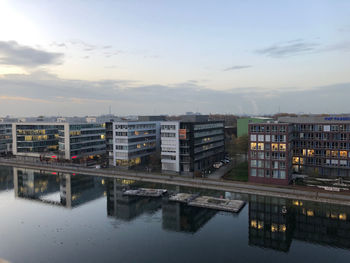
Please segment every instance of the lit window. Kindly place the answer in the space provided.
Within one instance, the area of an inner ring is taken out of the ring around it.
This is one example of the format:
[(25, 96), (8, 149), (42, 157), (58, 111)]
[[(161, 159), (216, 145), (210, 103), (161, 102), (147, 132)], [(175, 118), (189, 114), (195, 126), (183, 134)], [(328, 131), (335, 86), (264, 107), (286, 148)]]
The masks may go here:
[(257, 221), (256, 220), (252, 220), (251, 223), (251, 227), (253, 228), (257, 228)]
[(278, 225), (273, 223), (272, 225), (271, 223), (271, 232), (277, 232), (278, 230)]
[(281, 232), (285, 232), (286, 230), (286, 226), (283, 224), (282, 223), (279, 227), (279, 231)]
[(257, 143), (251, 143), (251, 150), (256, 150), (257, 148)]
[(314, 150), (313, 149), (309, 149), (308, 151), (307, 149), (308, 156), (313, 157), (314, 155)]
[(271, 145), (272, 151), (278, 151), (278, 144), (276, 143), (272, 143)]
[(347, 157), (347, 151), (340, 151), (340, 157)]
[(339, 219), (342, 220), (346, 220), (347, 219), (347, 215), (345, 213), (341, 213), (340, 215), (339, 213)]
[(282, 151), (286, 151), (286, 144), (280, 144), (279, 146), (279, 150)]
[(314, 211), (312, 210), (307, 210), (307, 216), (314, 216)]

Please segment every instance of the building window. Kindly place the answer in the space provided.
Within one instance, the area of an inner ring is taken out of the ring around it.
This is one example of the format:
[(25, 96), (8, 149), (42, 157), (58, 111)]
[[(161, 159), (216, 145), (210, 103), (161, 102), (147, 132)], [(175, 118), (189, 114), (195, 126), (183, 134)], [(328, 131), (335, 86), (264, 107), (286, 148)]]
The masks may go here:
[(286, 151), (286, 144), (279, 144), (279, 150), (282, 151)]
[(347, 151), (340, 151), (340, 157), (346, 158), (347, 156)]
[(270, 142), (270, 135), (265, 135), (265, 140), (266, 142)]
[(258, 150), (264, 150), (264, 143), (258, 143)]
[(264, 135), (258, 135), (258, 140), (259, 142), (264, 141)]
[(255, 177), (256, 175), (256, 169), (251, 169), (251, 176)]
[(293, 164), (298, 164), (299, 162), (299, 157), (293, 157)]
[(250, 138), (251, 141), (256, 141), (256, 135), (251, 135)]
[(251, 167), (257, 167), (257, 160), (251, 160)]
[(251, 150), (256, 150), (257, 148), (257, 143), (251, 143), (250, 147), (251, 145), (250, 149), (251, 147)]
[(271, 144), (272, 148), (272, 151), (278, 151), (278, 144), (277, 143), (273, 143)]
[(315, 151), (313, 149), (309, 149), (308, 151), (307, 149), (308, 156), (313, 157), (315, 155)]
[(272, 170), (272, 177), (276, 179), (278, 179), (278, 170)]

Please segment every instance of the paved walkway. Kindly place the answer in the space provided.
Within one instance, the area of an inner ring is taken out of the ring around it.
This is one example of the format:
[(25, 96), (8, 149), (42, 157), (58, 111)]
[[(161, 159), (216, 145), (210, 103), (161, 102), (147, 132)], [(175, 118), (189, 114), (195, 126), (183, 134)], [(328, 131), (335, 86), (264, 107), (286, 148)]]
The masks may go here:
[(270, 186), (248, 183), (230, 181), (207, 178), (202, 179), (185, 177), (176, 175), (169, 175), (153, 173), (129, 171), (123, 171), (104, 169), (99, 169), (83, 167), (69, 167), (69, 166), (23, 162), (16, 161), (15, 159), (4, 159), (0, 158), (0, 165), (14, 166), (15, 167), (59, 172), (64, 173), (78, 173), (87, 175), (127, 179), (150, 182), (161, 183), (172, 185), (178, 185), (199, 188), (209, 189), (239, 193), (253, 194), (260, 195), (293, 199), (300, 200), (304, 200), (345, 205), (350, 206), (350, 193), (336, 193), (309, 189), (291, 186)]
[(208, 178), (213, 179), (221, 179), (223, 175), (224, 175), (234, 167), (234, 162), (232, 161), (228, 164), (224, 165), (218, 169), (216, 170), (212, 173), (208, 175)]

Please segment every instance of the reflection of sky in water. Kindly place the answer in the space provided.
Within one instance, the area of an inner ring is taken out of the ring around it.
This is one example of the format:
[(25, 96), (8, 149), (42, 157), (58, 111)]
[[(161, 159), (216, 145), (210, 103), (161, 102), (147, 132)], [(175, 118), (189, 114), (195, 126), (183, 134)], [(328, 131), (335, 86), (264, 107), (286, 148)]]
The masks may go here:
[(56, 202), (60, 202), (61, 199), (60, 192), (56, 192), (52, 193), (44, 195), (41, 196), (40, 199), (46, 201)]
[[(334, 241), (335, 235), (350, 235), (349, 219), (341, 221), (331, 221), (343, 233), (336, 233), (334, 228), (323, 229), (315, 223), (319, 214), (326, 214), (325, 206), (321, 204), (312, 204), (291, 202), (288, 208), (291, 216), (286, 218), (277, 214), (278, 220), (284, 223), (294, 236), (286, 236), (290, 241), (290, 246), (287, 252), (279, 251), (270, 237), (275, 234), (268, 230), (269, 217), (273, 218), (274, 204), (257, 203), (255, 199), (238, 214), (207, 211), (161, 200), (142, 198), (125, 198), (118, 189), (116, 181), (106, 179), (102, 188), (98, 185), (95, 191), (101, 191), (101, 195), (93, 195), (91, 190), (96, 181), (83, 179), (73, 187), (79, 205), (69, 208), (55, 205), (45, 201), (60, 202), (60, 192), (54, 191), (38, 196), (46, 201), (15, 196), (14, 189), (0, 191), (0, 257), (13, 262), (217, 262), (298, 262), (307, 262), (311, 256), (313, 261), (322, 262), (348, 262), (350, 250), (330, 246), (335, 244), (318, 244), (300, 236), (305, 232), (309, 235), (320, 234)], [(252, 220), (263, 221), (266, 232), (257, 232), (257, 239), (250, 224)], [(206, 194), (222, 195), (233, 198), (238, 196), (232, 193), (208, 191)], [(304, 218), (309, 228), (306, 232), (300, 231)], [(181, 187), (177, 190), (195, 192), (199, 190)], [(331, 206), (338, 212), (346, 208)], [(164, 185), (149, 184), (146, 186), (165, 187)], [(264, 241), (265, 248), (255, 242)], [(282, 205), (287, 202), (283, 199), (278, 199)], [(256, 220), (252, 213), (258, 211)], [(57, 189), (60, 183), (55, 181), (57, 185), (52, 189)], [(41, 176), (40, 180), (45, 181), (45, 176)], [(307, 213), (311, 208), (315, 213)], [(323, 221), (331, 220), (322, 217)], [(303, 207), (307, 212), (303, 215)], [(176, 187), (169, 186), (173, 191)]]

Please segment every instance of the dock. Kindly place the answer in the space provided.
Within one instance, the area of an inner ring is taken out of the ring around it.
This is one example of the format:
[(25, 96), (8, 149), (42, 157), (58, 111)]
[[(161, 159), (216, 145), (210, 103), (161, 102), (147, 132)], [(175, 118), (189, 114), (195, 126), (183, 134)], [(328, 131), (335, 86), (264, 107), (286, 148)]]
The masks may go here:
[(123, 192), (123, 195), (133, 196), (148, 197), (160, 197), (164, 195), (168, 191), (165, 189), (160, 189), (142, 188), (138, 188), (140, 189), (131, 190), (127, 190)]
[(223, 211), (238, 213), (244, 206), (245, 202), (241, 200), (232, 200), (206, 196), (200, 196), (197, 194), (179, 193), (175, 195), (168, 198), (170, 199), (168, 200), (178, 202), (185, 203), (190, 206), (212, 209)]
[(170, 201), (174, 201), (184, 203), (188, 203), (193, 200), (199, 196), (198, 194), (181, 193), (179, 193), (177, 194), (169, 197), (169, 198)]
[(224, 211), (237, 213), (238, 212), (244, 207), (245, 203), (244, 201), (240, 200), (236, 200), (224, 199), (206, 196), (200, 196), (188, 203), (190, 206), (194, 206), (199, 207), (212, 209)]

